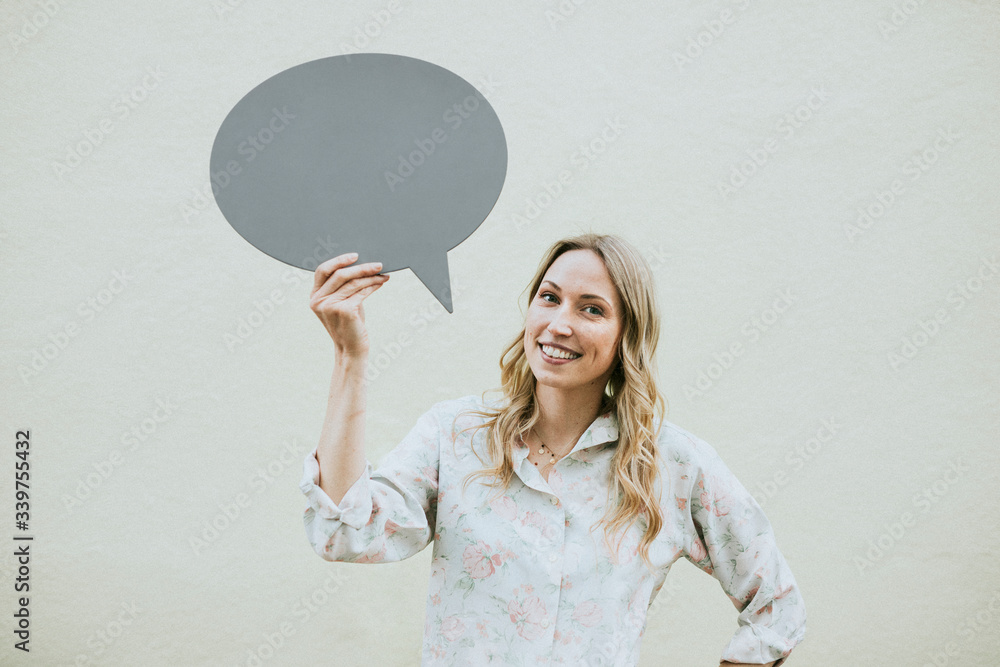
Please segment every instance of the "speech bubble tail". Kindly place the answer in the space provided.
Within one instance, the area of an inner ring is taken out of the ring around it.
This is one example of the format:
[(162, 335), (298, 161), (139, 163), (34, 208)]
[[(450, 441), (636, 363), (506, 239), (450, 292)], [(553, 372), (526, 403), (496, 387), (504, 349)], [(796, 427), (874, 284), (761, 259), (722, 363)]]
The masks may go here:
[(453, 313), (452, 299), (447, 254), (445, 253), (439, 256), (432, 256), (410, 265), (410, 268), (426, 287), (433, 294), (449, 313)]

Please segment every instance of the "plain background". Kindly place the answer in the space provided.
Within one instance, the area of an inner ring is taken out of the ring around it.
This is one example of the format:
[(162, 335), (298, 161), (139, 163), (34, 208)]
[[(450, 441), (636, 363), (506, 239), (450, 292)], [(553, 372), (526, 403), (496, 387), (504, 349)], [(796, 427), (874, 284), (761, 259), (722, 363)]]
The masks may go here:
[[(808, 605), (808, 636), (789, 665), (996, 665), (1000, 644), (997, 340), (1000, 325), (998, 116), (1000, 12), (994, 2), (736, 0), (707, 3), (518, 2), (497, 4), (385, 0), (288, 6), (254, 0), (148, 3), (6, 1), (0, 11), (0, 188), (2, 494), (3, 539), (13, 545), (14, 431), (31, 429), (31, 654), (13, 651), (13, 548), (3, 547), (0, 662), (13, 664), (200, 665), (416, 665), (419, 657), (431, 549), (399, 564), (363, 565), (324, 562), (310, 549), (302, 529), (301, 460), (319, 437), (333, 358), (330, 338), (307, 305), (313, 275), (270, 259), (235, 234), (206, 193), (213, 136), (232, 105), (262, 80), (299, 63), (345, 52), (386, 52), (420, 58), (448, 68), (485, 92), (504, 125), (510, 153), (507, 180), (495, 209), (476, 233), (449, 253), (456, 312), (449, 316), (409, 270), (398, 273), (365, 304), (373, 345), (366, 435), (369, 458), (376, 464), (434, 402), (496, 387), (500, 352), (522, 323), (521, 296), (544, 250), (559, 237), (585, 231), (618, 233), (644, 250), (654, 270), (664, 318), (658, 369), (671, 421), (709, 441), (764, 506)], [(714, 665), (736, 626), (736, 612), (715, 580), (682, 560), (651, 611), (642, 648), (642, 665)]]

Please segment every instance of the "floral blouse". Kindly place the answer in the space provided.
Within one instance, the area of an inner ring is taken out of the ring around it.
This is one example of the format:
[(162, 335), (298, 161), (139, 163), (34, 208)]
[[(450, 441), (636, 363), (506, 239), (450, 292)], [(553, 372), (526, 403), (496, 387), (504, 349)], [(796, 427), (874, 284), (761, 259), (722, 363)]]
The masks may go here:
[(483, 467), (472, 448), (486, 460), (485, 429), (452, 434), (484, 418), (459, 414), (464, 408), (484, 406), (475, 395), (435, 403), (374, 472), (371, 462), (337, 505), (317, 484), (319, 468), (315, 450), (305, 458), (301, 489), (309, 501), (303, 517), (306, 534), (315, 551), (325, 560), (380, 564), (409, 558), (434, 541), (422, 652), (422, 665), (636, 666), (648, 608), (665, 581), (670, 566), (682, 556), (718, 580), (738, 611), (738, 628), (720, 656), (729, 662), (781, 664), (805, 634), (805, 607), (799, 589), (760, 506), (708, 444), (665, 420), (658, 441), (663, 462), (658, 490), (665, 523), (648, 552), (655, 569), (649, 570), (638, 553), (645, 520), (609, 537), (615, 553), (605, 544), (603, 524), (590, 531), (606, 510), (611, 459), (618, 440), (618, 424), (613, 411), (599, 415), (567, 455), (551, 468), (547, 481), (527, 458), (528, 448), (520, 444), (513, 450), (514, 475), (505, 493), (493, 499), (483, 477), (473, 479), (462, 493), (463, 476)]

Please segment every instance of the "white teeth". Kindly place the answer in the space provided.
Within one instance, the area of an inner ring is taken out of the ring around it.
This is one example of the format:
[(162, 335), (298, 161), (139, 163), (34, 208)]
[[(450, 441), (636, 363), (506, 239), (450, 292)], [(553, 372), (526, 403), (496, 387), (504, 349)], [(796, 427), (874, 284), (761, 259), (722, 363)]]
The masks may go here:
[(574, 359), (582, 355), (570, 353), (560, 349), (545, 345), (541, 345), (543, 350), (549, 357), (564, 359)]

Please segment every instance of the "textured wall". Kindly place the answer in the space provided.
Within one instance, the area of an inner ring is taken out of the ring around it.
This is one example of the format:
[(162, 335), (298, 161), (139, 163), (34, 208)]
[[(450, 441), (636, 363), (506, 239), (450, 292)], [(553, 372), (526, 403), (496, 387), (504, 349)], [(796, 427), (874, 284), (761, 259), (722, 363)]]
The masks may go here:
[[(3, 528), (0, 663), (135, 665), (267, 664), (412, 665), (418, 662), (430, 549), (403, 563), (371, 566), (325, 563), (310, 550), (302, 530), (301, 457), (319, 436), (332, 361), (331, 341), (307, 305), (312, 276), (259, 253), (232, 230), (206, 192), (209, 154), (217, 128), (234, 103), (265, 78), (299, 63), (345, 52), (397, 52), (445, 66), (485, 91), (504, 124), (510, 157), (506, 184), (495, 209), (479, 231), (449, 254), (456, 313), (448, 316), (409, 270), (400, 272), (366, 304), (374, 357), (386, 353), (369, 389), (367, 447), (376, 463), (432, 403), (496, 386), (500, 351), (523, 317), (517, 302), (543, 250), (558, 237), (584, 230), (620, 233), (648, 252), (665, 312), (659, 372), (672, 421), (709, 441), (765, 507), (809, 606), (808, 634), (790, 665), (993, 665), (1000, 650), (997, 397), (1000, 272), (998, 132), (1000, 10), (991, 2), (725, 0), (711, 3), (602, 2), (418, 3), (402, 0), (288, 6), (256, 0), (149, 3), (16, 0), (0, 7), (0, 194), (0, 266), (4, 303), (0, 329), (0, 512)], [(711, 665), (735, 628), (735, 611), (716, 582), (682, 561), (649, 616), (642, 665)], [(13, 467), (16, 429), (31, 430), (31, 654), (13, 650)]]

